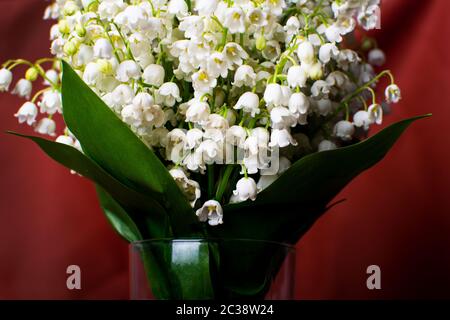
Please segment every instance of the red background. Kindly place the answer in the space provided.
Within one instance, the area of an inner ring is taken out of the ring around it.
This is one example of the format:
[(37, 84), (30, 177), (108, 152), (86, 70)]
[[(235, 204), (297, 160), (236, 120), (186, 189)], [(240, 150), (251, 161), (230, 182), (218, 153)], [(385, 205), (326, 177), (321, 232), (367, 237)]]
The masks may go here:
[[(322, 218), (298, 245), (297, 297), (307, 299), (450, 298), (450, 218), (449, 214), (450, 160), (448, 124), (450, 117), (450, 67), (449, 54), (450, 24), (447, 15), (450, 9), (449, 0), (385, 0), (382, 11), (382, 30), (376, 33), (380, 46), (388, 54), (388, 67), (392, 69), (403, 92), (404, 99), (386, 119), (387, 124), (411, 116), (432, 112), (433, 118), (416, 124), (409, 130), (382, 163), (359, 177), (338, 196), (347, 200)], [(71, 299), (128, 298), (128, 279), (127, 246), (111, 229), (98, 207), (93, 186), (50, 160), (32, 144), (1, 133), (0, 138), (0, 299)], [(0, 61), (15, 57), (31, 59), (48, 56), (48, 37), (49, 23), (41, 20), (46, 2), (37, 0), (0, 0)], [(7, 94), (0, 94), (0, 130), (31, 131), (17, 124), (13, 116), (22, 101)], [(82, 291), (66, 290), (66, 267), (71, 264), (80, 265), (82, 272)], [(366, 267), (373, 264), (380, 265), (382, 273), (382, 290), (370, 291), (366, 288)]]

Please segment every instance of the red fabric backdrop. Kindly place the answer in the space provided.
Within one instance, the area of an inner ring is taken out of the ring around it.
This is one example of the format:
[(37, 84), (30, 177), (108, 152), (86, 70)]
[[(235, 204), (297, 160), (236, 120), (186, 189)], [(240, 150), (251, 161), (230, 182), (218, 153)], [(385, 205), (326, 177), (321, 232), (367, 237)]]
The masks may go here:
[[(450, 298), (450, 209), (448, 196), (450, 189), (450, 152), (449, 135), (446, 129), (450, 115), (450, 72), (449, 49), (450, 21), (446, 15), (450, 8), (449, 0), (385, 0), (382, 12), (382, 30), (376, 32), (380, 45), (388, 54), (388, 67), (392, 69), (403, 91), (404, 99), (385, 120), (390, 123), (405, 117), (432, 112), (434, 118), (414, 125), (381, 164), (359, 177), (338, 196), (348, 200), (324, 216), (298, 244), (297, 298), (371, 299), (376, 298)], [(0, 133), (0, 172), (1, 176), (0, 199), (0, 299), (48, 298), (69, 299), (128, 298), (127, 246), (110, 228), (98, 207), (93, 186), (50, 160), (32, 144)], [(40, 20), (46, 2), (37, 0), (1, 0), (0, 5), (0, 61), (15, 57), (34, 59), (48, 55), (48, 23)], [(0, 130), (30, 131), (24, 126), (19, 126), (13, 116), (21, 101), (3, 93), (0, 97), (1, 105)], [(382, 291), (369, 291), (366, 287), (366, 267), (373, 264), (380, 265), (382, 272)], [(82, 270), (82, 291), (66, 290), (66, 266), (78, 264)]]

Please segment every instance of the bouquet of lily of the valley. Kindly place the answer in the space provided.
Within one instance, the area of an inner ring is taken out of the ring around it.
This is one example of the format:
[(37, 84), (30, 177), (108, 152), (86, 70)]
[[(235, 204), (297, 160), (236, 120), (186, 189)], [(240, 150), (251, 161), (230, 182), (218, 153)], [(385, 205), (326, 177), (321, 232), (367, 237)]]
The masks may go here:
[[(329, 208), (330, 202), (353, 178), (382, 159), (401, 134), (417, 117), (395, 124), (367, 139), (369, 127), (382, 124), (384, 112), (402, 97), (390, 71), (375, 72), (385, 61), (384, 53), (376, 47), (376, 41), (363, 35), (364, 30), (374, 29), (379, 23), (379, 0), (57, 0), (46, 9), (45, 18), (58, 20), (50, 32), (52, 57), (32, 62), (21, 59), (6, 61), (0, 71), (0, 90), (7, 91), (13, 79), (12, 70), (20, 64), (29, 67), (12, 92), (27, 99), (15, 115), (20, 122), (33, 126), (37, 133), (56, 137), (56, 142), (33, 136), (23, 136), (36, 142), (50, 157), (96, 184), (99, 198), (108, 219), (121, 236), (131, 242), (148, 239), (250, 239), (295, 244), (321, 214)], [(198, 271), (207, 270), (210, 297), (262, 297), (268, 291), (267, 284), (277, 273), (282, 257), (271, 249), (244, 257), (235, 257), (233, 246), (208, 246)], [(195, 282), (184, 281), (183, 268), (173, 269), (160, 258), (168, 252), (152, 252), (144, 255), (154, 293), (159, 298), (200, 298)], [(377, 84), (387, 79), (383, 97), (377, 97)], [(45, 87), (32, 95), (33, 87), (42, 77)], [(55, 117), (61, 115), (67, 127), (56, 128)], [(240, 262), (223, 266), (220, 262), (234, 258)], [(248, 272), (260, 267), (269, 273)]]

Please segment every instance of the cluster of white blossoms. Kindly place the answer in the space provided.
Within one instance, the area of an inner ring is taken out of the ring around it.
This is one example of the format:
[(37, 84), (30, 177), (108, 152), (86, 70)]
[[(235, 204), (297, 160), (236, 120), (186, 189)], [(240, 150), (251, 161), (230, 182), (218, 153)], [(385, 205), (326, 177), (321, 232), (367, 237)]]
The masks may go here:
[[(59, 59), (65, 59), (80, 76), (103, 100), (162, 160), (197, 212), (199, 219), (215, 226), (224, 222), (221, 204), (255, 200), (258, 193), (274, 181), (296, 160), (311, 152), (331, 150), (363, 139), (372, 124), (382, 124), (383, 105), (400, 101), (400, 92), (389, 70), (376, 74), (375, 69), (384, 63), (385, 55), (368, 38), (359, 42), (354, 35), (355, 28), (374, 29), (379, 22), (379, 0), (81, 0), (75, 1), (57, 0), (45, 11), (45, 17), (57, 20), (50, 33), (52, 58), (31, 63), (24, 60), (12, 60), (5, 63), (0, 71), (0, 91), (7, 91), (12, 81), (11, 69), (24, 63), (29, 66), (24, 79), (18, 81), (12, 92), (29, 100), (15, 114), (19, 121), (33, 126), (38, 133), (56, 136), (56, 126), (52, 117), (61, 111)], [(375, 91), (376, 85), (383, 76), (392, 81), (387, 88), (384, 101), (379, 103)], [(81, 148), (75, 137), (66, 128), (56, 141)], [(47, 85), (31, 98), (32, 85), (40, 75)], [(239, 160), (233, 154), (241, 155)]]

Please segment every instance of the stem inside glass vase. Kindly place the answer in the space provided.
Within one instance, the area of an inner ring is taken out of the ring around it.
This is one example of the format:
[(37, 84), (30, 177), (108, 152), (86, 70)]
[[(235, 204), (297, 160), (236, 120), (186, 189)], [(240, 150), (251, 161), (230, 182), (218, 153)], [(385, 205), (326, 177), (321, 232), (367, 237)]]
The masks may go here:
[(135, 242), (130, 245), (130, 279), (131, 299), (173, 299), (178, 300), (249, 299), (254, 300), (293, 299), (295, 284), (295, 247), (279, 243), (265, 241), (233, 239), (161, 239)]

